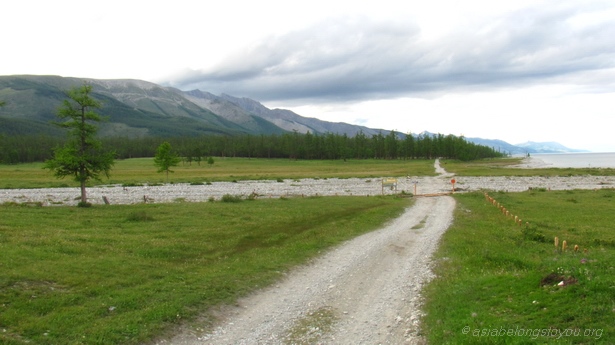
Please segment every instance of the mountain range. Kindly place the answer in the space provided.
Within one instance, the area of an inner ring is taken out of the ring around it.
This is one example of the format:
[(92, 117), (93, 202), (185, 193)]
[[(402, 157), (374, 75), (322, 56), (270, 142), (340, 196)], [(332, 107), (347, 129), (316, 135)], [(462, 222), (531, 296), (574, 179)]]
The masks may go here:
[[(0, 76), (0, 100), (6, 103), (0, 110), (0, 135), (64, 135), (52, 122), (56, 119), (57, 109), (66, 98), (66, 90), (88, 83), (93, 87), (93, 97), (102, 102), (103, 107), (96, 111), (108, 120), (100, 125), (99, 135), (132, 137), (155, 136), (167, 137), (209, 135), (215, 134), (230, 135), (248, 134), (255, 135), (279, 134), (289, 132), (321, 134), (334, 133), (353, 136), (360, 132), (370, 136), (380, 133), (386, 135), (391, 131), (343, 123), (337, 123), (301, 116), (289, 110), (267, 108), (257, 101), (247, 98), (240, 98), (224, 94), (217, 96), (201, 90), (184, 91), (140, 80), (109, 80), (27, 75)], [(567, 152), (579, 152), (554, 143), (530, 143), (512, 145), (503, 141), (477, 138), (466, 138), (466, 140), (510, 154)], [(420, 135), (429, 135), (432, 133), (424, 132)]]

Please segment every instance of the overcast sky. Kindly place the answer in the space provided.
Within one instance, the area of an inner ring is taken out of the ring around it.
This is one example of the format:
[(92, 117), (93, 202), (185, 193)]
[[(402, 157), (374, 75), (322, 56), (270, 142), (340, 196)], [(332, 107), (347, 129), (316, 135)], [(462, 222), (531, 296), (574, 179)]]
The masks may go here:
[(430, 132), (504, 140), (513, 144), (529, 141), (555, 141), (571, 148), (615, 152), (615, 1), (524, 1), (462, 0), (396, 1), (302, 1), (134, 1), (9, 0), (2, 2), (0, 16), (0, 75), (39, 74), (108, 79), (141, 79), (188, 90), (194, 89), (255, 99), (270, 108), (288, 108), (303, 116), (411, 133)]

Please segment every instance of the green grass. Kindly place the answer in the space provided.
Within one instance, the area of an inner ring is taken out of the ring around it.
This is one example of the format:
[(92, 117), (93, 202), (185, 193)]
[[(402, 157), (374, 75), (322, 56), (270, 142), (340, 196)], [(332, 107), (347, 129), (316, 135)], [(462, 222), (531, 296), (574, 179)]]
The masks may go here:
[(266, 199), (236, 203), (217, 202), (169, 204), (114, 205), (86, 208), (0, 205), (0, 344), (141, 344), (170, 331), (179, 324), (191, 322), (199, 314), (220, 303), (231, 303), (240, 296), (273, 282), (294, 266), (347, 239), (377, 228), (385, 221), (398, 215), (409, 204), (407, 199), (388, 197), (323, 197), (317, 198)]
[[(215, 163), (211, 166), (205, 163), (188, 165), (184, 163), (172, 168), (173, 173), (169, 173), (169, 182), (176, 183), (191, 183), (195, 184), (216, 181), (263, 180), (313, 178), (347, 178), (356, 177), (377, 178), (389, 176), (394, 177), (411, 175), (416, 176), (434, 176), (433, 160), (414, 160), (408, 161), (398, 160), (308, 160), (268, 159), (226, 158), (216, 158)], [(69, 178), (61, 179), (54, 178), (50, 171), (42, 169), (42, 163), (28, 163), (30, 164), (0, 165), (0, 189), (19, 188), (31, 188), (79, 186)], [(141, 158), (137, 159), (117, 160), (112, 170), (110, 179), (105, 179), (101, 182), (92, 181), (92, 184), (121, 184), (130, 185), (167, 183), (165, 174), (156, 172), (157, 168), (153, 165), (153, 158)]]
[[(460, 194), (455, 195), (458, 202), (454, 223), (444, 236), (435, 257), (437, 278), (425, 288), (426, 304), (423, 330), (431, 344), (535, 344), (554, 343), (577, 344), (612, 344), (615, 333), (615, 226), (612, 221), (615, 208), (615, 190), (595, 191), (535, 191), (520, 193), (494, 193), (490, 195), (529, 225), (517, 226), (510, 217), (506, 217), (480, 193)], [(570, 286), (555, 286), (562, 280), (570, 282)], [(567, 240), (568, 250), (562, 251), (561, 242)], [(555, 248), (554, 239), (559, 237), (559, 249)], [(573, 249), (576, 244), (581, 248), (577, 253)]]

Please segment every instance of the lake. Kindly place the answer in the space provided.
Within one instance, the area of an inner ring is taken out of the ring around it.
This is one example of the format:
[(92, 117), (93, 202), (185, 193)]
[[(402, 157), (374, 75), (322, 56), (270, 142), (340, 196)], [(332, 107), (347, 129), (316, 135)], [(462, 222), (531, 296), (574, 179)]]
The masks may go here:
[(542, 160), (548, 167), (563, 168), (610, 168), (615, 168), (615, 153), (573, 153), (551, 154), (541, 154), (535, 153), (531, 154), (531, 158)]

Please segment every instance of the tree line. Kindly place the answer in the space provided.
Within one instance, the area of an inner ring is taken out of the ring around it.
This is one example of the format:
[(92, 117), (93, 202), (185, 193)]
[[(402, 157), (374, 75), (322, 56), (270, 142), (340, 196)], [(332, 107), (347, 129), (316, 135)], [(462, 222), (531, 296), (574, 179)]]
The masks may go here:
[[(381, 133), (369, 136), (361, 132), (352, 137), (345, 134), (318, 134), (293, 132), (284, 134), (223, 136), (217, 135), (178, 138), (144, 137), (139, 138), (111, 137), (99, 138), (104, 147), (115, 152), (117, 159), (155, 157), (158, 146), (163, 142), (169, 142), (177, 154), (187, 161), (200, 163), (202, 159), (213, 156), (218, 157), (274, 158), (318, 160), (355, 159), (428, 159), (438, 157), (456, 159), (464, 161), (504, 156), (491, 148), (466, 141), (465, 138), (452, 135), (402, 135), (392, 131), (385, 135)], [(9, 164), (44, 161), (53, 157), (53, 148), (64, 145), (67, 138), (48, 136), (0, 136), (0, 163)]]

